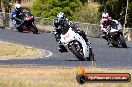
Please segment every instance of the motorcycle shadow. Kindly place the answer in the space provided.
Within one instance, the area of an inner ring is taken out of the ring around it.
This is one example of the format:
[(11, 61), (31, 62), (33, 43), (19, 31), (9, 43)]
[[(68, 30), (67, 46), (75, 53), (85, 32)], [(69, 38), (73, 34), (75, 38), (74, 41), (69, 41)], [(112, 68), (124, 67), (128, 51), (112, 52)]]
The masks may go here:
[[(31, 31), (23, 31), (21, 32), (17, 31), (15, 32), (24, 33), (31, 33), (33, 32)], [(37, 32), (39, 33), (32, 33), (34, 34), (42, 34), (42, 32)]]
[[(121, 46), (116, 46), (118, 47), (113, 46), (109, 46), (109, 47), (114, 48), (124, 48)], [(131, 48), (132, 47), (128, 47), (128, 45), (125, 49)]]
[(84, 61), (78, 60), (64, 60), (67, 61), (82, 61), (80, 62), (86, 61), (91, 62), (95, 62), (97, 60), (82, 60)]

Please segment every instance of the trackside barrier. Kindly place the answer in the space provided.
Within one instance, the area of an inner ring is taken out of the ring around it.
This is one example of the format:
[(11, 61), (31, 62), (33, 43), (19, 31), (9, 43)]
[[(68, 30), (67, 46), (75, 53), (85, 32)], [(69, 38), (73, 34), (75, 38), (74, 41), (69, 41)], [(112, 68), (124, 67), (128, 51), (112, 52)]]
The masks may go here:
[(10, 27), (11, 25), (11, 18), (10, 13), (0, 12), (0, 26), (6, 27)]
[[(100, 30), (100, 26), (96, 24), (84, 23), (79, 22), (75, 22), (79, 27), (82, 31), (83, 29), (87, 35), (87, 36), (92, 37), (101, 37), (102, 32), (101, 34)], [(53, 26), (53, 19), (44, 18), (38, 17), (34, 18), (36, 19), (36, 23), (41, 25), (48, 26)]]
[[(100, 29), (99, 25), (95, 24), (86, 23), (76, 22), (75, 22), (79, 27), (82, 31), (83, 29), (87, 35), (87, 36), (92, 37), (100, 37), (101, 35)], [(12, 28), (13, 27), (11, 21), (11, 14), (10, 13), (0, 12), (0, 26), (2, 26), (8, 28)], [(49, 26), (50, 30), (49, 28), (50, 31), (54, 29), (52, 28), (51, 30), (51, 28), (53, 25), (53, 19), (43, 18), (39, 17), (35, 17), (36, 25), (39, 25), (44, 26), (45, 29), (45, 25), (47, 29)]]
[[(85, 31), (86, 35), (90, 37), (101, 37), (102, 32), (101, 34), (100, 30), (100, 26), (96, 24), (84, 23), (79, 22), (75, 22), (79, 27), (81, 30)], [(48, 30), (46, 31), (52, 31), (54, 29), (53, 26), (53, 19), (46, 18), (36, 17), (35, 18), (36, 25), (41, 25), (41, 28), (46, 29)], [(11, 28), (13, 28), (13, 26), (11, 22), (11, 14), (10, 13), (0, 12), (0, 28), (2, 25), (2, 27), (10, 29)], [(132, 28), (127, 28), (125, 29), (124, 30), (124, 36), (126, 40), (131, 41), (132, 41)]]

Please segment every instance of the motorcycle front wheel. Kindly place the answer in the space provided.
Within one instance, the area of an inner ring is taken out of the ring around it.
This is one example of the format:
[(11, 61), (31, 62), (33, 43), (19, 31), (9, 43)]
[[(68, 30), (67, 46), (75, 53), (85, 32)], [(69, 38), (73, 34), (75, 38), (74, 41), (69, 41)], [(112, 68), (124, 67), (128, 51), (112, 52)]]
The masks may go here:
[(123, 36), (120, 36), (119, 39), (119, 41), (123, 48), (127, 48), (127, 46)]
[(30, 27), (31, 29), (31, 30), (34, 34), (38, 34), (38, 30), (35, 24), (34, 24)]
[(110, 43), (114, 46), (112, 47), (118, 47), (118, 43), (117, 39), (111, 38), (109, 38)]
[(81, 50), (82, 48), (80, 44), (79, 43), (77, 47), (75, 44), (72, 44), (71, 47), (71, 52), (81, 61), (85, 61), (85, 58), (83, 56), (83, 52), (81, 52)]
[(118, 42), (116, 41), (112, 41), (111, 43), (113, 46), (114, 47), (118, 47)]

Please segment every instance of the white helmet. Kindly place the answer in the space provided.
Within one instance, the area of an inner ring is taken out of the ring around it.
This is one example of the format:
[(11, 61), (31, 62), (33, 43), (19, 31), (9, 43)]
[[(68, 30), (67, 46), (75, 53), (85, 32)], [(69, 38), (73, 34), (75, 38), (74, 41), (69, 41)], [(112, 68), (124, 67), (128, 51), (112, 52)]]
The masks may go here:
[(15, 9), (19, 12), (21, 12), (22, 11), (21, 6), (20, 4), (15, 4)]
[(107, 18), (109, 17), (109, 13), (104, 13), (102, 14), (102, 18), (108, 19)]
[(21, 8), (21, 5), (19, 4), (15, 4), (15, 8), (18, 9), (16, 8)]

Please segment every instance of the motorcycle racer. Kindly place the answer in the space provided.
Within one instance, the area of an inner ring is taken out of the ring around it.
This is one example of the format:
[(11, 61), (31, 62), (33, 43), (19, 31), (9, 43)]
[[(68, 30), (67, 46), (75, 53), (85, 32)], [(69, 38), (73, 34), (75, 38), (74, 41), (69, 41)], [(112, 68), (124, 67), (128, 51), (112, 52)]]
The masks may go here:
[(11, 15), (12, 23), (17, 30), (19, 31), (19, 28), (21, 27), (19, 27), (22, 21), (20, 18), (20, 16), (22, 12), (21, 5), (17, 3), (16, 2), (15, 7), (11, 12)]
[(62, 51), (66, 51), (63, 45), (61, 44), (60, 39), (61, 37), (59, 36), (63, 33), (62, 32), (69, 29), (69, 27), (73, 28), (75, 32), (79, 33), (84, 39), (86, 42), (89, 42), (88, 39), (87, 39), (84, 31), (79, 30), (78, 26), (74, 23), (71, 21), (67, 19), (69, 18), (66, 18), (65, 14), (62, 12), (60, 12), (56, 15), (58, 16), (54, 19), (53, 23), (54, 27), (55, 27), (54, 32), (56, 32), (58, 36), (56, 41), (59, 43), (59, 51), (64, 52)]
[(107, 39), (106, 33), (107, 31), (106, 32), (107, 25), (108, 27), (111, 23), (112, 19), (109, 15), (109, 13), (105, 13), (105, 11), (102, 15), (102, 18), (100, 22), (101, 24), (100, 23), (101, 29), (101, 30), (103, 33), (102, 38)]

